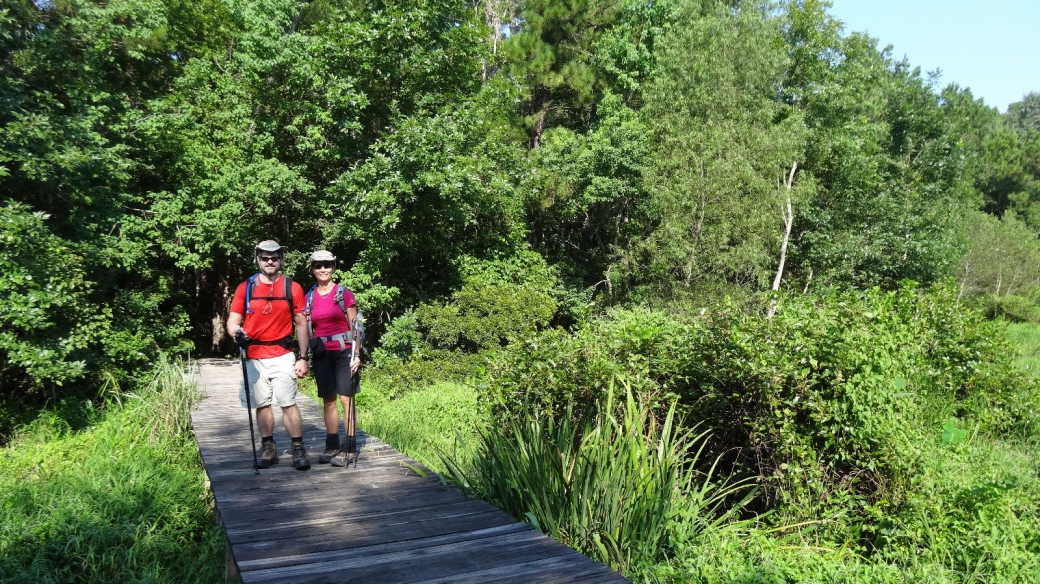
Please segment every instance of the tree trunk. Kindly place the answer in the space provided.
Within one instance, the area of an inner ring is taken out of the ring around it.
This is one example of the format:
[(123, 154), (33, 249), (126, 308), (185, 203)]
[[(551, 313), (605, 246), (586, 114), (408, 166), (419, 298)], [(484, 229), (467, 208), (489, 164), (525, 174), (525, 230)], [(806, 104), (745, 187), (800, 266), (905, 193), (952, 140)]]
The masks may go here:
[[(776, 293), (779, 289), (784, 270), (789, 239), (793, 223), (793, 208), (791, 194), (794, 176), (797, 168), (797, 162), (794, 161), (786, 183), (785, 199), (781, 204), (781, 214), (784, 224), (784, 231), (778, 268), (773, 282), (772, 291)], [(772, 318), (776, 312), (777, 302), (776, 294), (774, 294), (768, 313), (768, 317)]]

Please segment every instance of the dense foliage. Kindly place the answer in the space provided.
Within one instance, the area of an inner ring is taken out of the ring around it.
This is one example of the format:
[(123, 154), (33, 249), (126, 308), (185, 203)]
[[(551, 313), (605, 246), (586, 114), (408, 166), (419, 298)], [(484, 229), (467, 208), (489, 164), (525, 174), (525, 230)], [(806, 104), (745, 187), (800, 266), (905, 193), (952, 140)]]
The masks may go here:
[(190, 433), (189, 411), (199, 395), (194, 384), (186, 381), (183, 365), (161, 361), (153, 376), (136, 394), (114, 394), (112, 407), (94, 410), (91, 429), (75, 433), (61, 417), (45, 415), (0, 452), (0, 504), (5, 518), (0, 528), (0, 580), (7, 582), (222, 582), (224, 535), (203, 492), (205, 477), (198, 451)]
[(1038, 432), (1034, 412), (1040, 411), (1040, 395), (1033, 382), (1012, 366), (1013, 353), (998, 325), (956, 307), (952, 290), (940, 288), (928, 294), (908, 287), (894, 292), (873, 291), (784, 298), (774, 318), (749, 313), (736, 304), (721, 304), (688, 316), (649, 310), (618, 311), (572, 334), (554, 330), (504, 351), (488, 370), (487, 386), (497, 393), (501, 416), (514, 417), (532, 406), (559, 416), (564, 409), (594, 410), (616, 378), (627, 378), (637, 391), (658, 401), (678, 400), (687, 418), (713, 429), (711, 452), (725, 453), (733, 473), (758, 478), (764, 488), (765, 502), (774, 501), (796, 520), (820, 510), (799, 508), (800, 502), (813, 501), (816, 506), (865, 509), (879, 500), (890, 506), (905, 500), (919, 465), (921, 439), (947, 423), (997, 435), (1032, 436)]
[[(374, 368), (365, 377), (382, 385), (387, 431), (416, 442), (391, 415), (395, 405), (444, 404), (449, 413), (490, 410), (514, 423), (503, 431), (541, 432), (526, 422), (571, 419), (575, 441), (607, 423), (603, 393), (620, 378), (658, 416), (675, 402), (684, 424), (710, 430), (703, 462), (762, 485), (745, 514), (762, 511), (771, 530), (787, 521), (823, 522), (814, 535), (853, 554), (875, 555), (923, 578), (935, 575), (907, 560), (939, 516), (948, 530), (926, 545), (943, 577), (997, 568), (1000, 528), (1019, 524), (1015, 536), (1035, 543), (1036, 478), (997, 476), (964, 445), (979, 436), (991, 451), (1028, 452), (1038, 405), (1035, 384), (1016, 372), (995, 316), (1028, 327), (1040, 319), (1040, 95), (1032, 92), (1002, 114), (954, 83), (945, 87), (865, 34), (846, 31), (823, 0), (516, 1), (204, 0), (6, 0), (0, 8), (0, 438), (5, 443), (19, 426), (51, 411), (79, 429), (114, 387), (143, 383), (161, 351), (228, 354), (223, 325), (234, 286), (253, 271), (253, 245), (270, 237), (288, 246), (286, 272), (309, 284), (304, 259), (317, 247), (339, 256), (338, 279), (353, 289), (367, 318)], [(857, 578), (858, 563), (844, 575), (798, 566), (768, 574), (751, 559), (742, 579)], [(657, 559), (661, 579), (725, 571), (707, 561)], [(951, 451), (976, 472), (940, 481)], [(444, 380), (470, 386), (413, 399), (408, 394)], [(677, 554), (683, 540), (680, 512), (662, 549)], [(1004, 517), (991, 539), (979, 538), (983, 518)], [(1004, 554), (1023, 575), (1031, 565), (1025, 554)]]
[[(427, 0), (373, 4), (346, 0), (186, 3), (172, 0), (34, 3), (16, 0), (0, 9), (0, 177), (4, 202), (4, 287), (12, 292), (0, 362), (4, 396), (27, 395), (37, 404), (62, 388), (97, 386), (98, 375), (134, 376), (158, 350), (228, 351), (221, 326), (231, 289), (250, 269), (252, 243), (277, 238), (292, 249), (288, 269), (305, 281), (301, 258), (315, 247), (330, 248), (343, 259), (342, 279), (357, 290), (376, 338), (399, 316), (414, 319), (436, 347), (478, 352), (497, 342), (441, 326), (456, 313), (481, 314), (472, 302), (546, 306), (556, 324), (578, 323), (601, 305), (760, 292), (776, 280), (790, 289), (894, 287), (904, 277), (926, 284), (963, 272), (967, 291), (1016, 296), (993, 309), (1030, 318), (1035, 275), (1020, 269), (1012, 286), (999, 271), (982, 273), (961, 261), (985, 255), (993, 238), (1016, 238), (1016, 224), (1035, 231), (1039, 143), (1033, 94), (1002, 116), (955, 85), (943, 90), (862, 34), (846, 34), (819, 0), (780, 3), (677, 0), (659, 3), (461, 3)], [(513, 273), (511, 291), (472, 278), (502, 264), (551, 271), (551, 281), (536, 276), (539, 297), (523, 291), (535, 272)], [(976, 231), (975, 207), (1006, 220)], [(784, 198), (793, 209), (785, 236)], [(41, 257), (52, 274), (38, 274)]]

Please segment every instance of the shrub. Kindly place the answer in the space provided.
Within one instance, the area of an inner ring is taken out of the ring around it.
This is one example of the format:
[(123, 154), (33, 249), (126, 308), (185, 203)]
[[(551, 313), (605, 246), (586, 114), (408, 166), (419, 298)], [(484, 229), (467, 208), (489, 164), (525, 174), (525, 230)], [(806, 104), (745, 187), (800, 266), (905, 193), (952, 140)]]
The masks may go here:
[(943, 286), (927, 293), (909, 285), (892, 292), (871, 291), (794, 296), (782, 299), (774, 319), (724, 302), (702, 313), (678, 317), (647, 309), (614, 312), (572, 334), (554, 330), (507, 349), (488, 366), (489, 402), (501, 404), (502, 414), (520, 416), (528, 402), (557, 417), (569, 406), (572, 412), (588, 411), (604, 398), (610, 377), (619, 373), (632, 380), (633, 388), (664, 403), (673, 396), (679, 398), (687, 420), (713, 430), (709, 452), (723, 453), (734, 471), (762, 481), (765, 505), (784, 503), (783, 510), (794, 518), (811, 517), (822, 509), (863, 510), (876, 501), (899, 501), (918, 465), (920, 436), (929, 422), (923, 414), (933, 402), (950, 404), (944, 411), (973, 420), (982, 430), (1030, 432), (1034, 430), (1035, 386), (1011, 366), (1011, 353), (1000, 327), (957, 305), (954, 291)]
[(421, 387), (439, 380), (458, 382), (471, 375), (486, 363), (488, 355), (506, 345), (532, 336), (549, 323), (556, 311), (557, 305), (552, 295), (539, 286), (539, 282), (556, 282), (535, 269), (534, 283), (521, 281), (523, 273), (514, 273), (520, 268), (507, 266), (484, 266), (485, 272), (471, 275), (461, 289), (456, 292), (449, 301), (425, 303), (393, 320), (382, 338), (382, 345), (372, 356), (379, 369), (373, 373), (406, 391), (412, 387)]
[(987, 316), (991, 318), (1003, 318), (1012, 322), (1019, 322), (1040, 323), (1040, 308), (1035, 300), (1018, 295), (983, 295), (979, 301)]

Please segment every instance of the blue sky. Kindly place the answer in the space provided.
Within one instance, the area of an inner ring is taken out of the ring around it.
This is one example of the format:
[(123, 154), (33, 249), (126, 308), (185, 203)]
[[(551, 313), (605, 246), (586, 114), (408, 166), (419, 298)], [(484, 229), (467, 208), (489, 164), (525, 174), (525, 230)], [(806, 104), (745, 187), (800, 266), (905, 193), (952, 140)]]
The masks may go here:
[(828, 12), (846, 24), (846, 32), (860, 31), (880, 40), (879, 46), (892, 45), (894, 58), (906, 57), (910, 63), (926, 72), (939, 68), (942, 72), (938, 87), (952, 83), (971, 88), (973, 95), (1005, 113), (1009, 104), (1020, 100), (1031, 91), (1040, 92), (1040, 0), (832, 0), (833, 8)]

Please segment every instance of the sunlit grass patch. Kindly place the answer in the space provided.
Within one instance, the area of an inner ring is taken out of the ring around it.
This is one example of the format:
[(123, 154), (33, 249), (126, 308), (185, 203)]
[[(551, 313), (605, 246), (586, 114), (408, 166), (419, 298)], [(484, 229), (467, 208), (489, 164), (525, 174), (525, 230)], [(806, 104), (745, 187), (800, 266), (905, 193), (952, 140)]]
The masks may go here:
[(476, 392), (467, 385), (444, 382), (404, 394), (398, 399), (387, 399), (378, 387), (363, 391), (359, 400), (359, 423), (363, 429), (436, 472), (446, 471), (440, 456), (445, 455), (455, 458), (464, 458), (469, 454), (464, 449), (466, 444), (472, 444), (476, 429), (484, 419), (478, 406)]
[[(364, 432), (376, 437), (435, 472), (446, 471), (441, 459), (442, 454), (457, 458), (466, 458), (469, 454), (461, 448), (466, 444), (471, 444), (477, 428), (486, 419), (478, 406), (476, 391), (469, 386), (450, 382), (435, 383), (425, 388), (402, 392), (395, 388), (386, 386), (384, 376), (370, 382), (363, 375), (360, 392), (357, 397), (358, 428)], [(320, 404), (315, 385), (311, 377), (300, 381), (299, 387), (302, 391)], [(344, 414), (340, 405), (340, 415)]]
[(34, 427), (24, 429), (0, 454), (0, 506), (5, 520), (0, 524), (0, 572), (5, 582), (223, 582), (223, 533), (210, 510), (201, 461), (190, 430), (189, 410), (197, 395), (194, 383), (185, 378), (183, 365), (161, 361), (153, 381), (133, 394), (124, 394), (83, 431), (72, 431), (41, 416)]
[(1040, 325), (1033, 323), (1010, 323), (1007, 329), (1008, 336), (1018, 348), (1015, 363), (1024, 370), (1034, 376), (1040, 376)]

